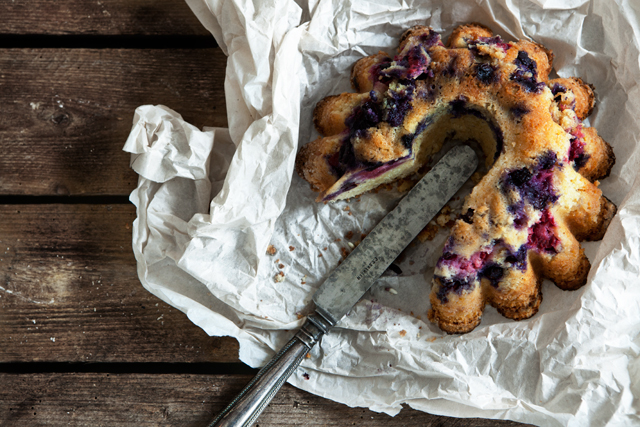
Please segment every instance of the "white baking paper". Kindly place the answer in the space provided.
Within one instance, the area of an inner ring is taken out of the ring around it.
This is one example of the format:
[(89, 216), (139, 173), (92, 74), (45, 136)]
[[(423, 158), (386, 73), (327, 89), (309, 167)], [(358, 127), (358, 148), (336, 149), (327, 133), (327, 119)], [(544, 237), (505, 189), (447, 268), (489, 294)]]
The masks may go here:
[[(140, 106), (125, 150), (132, 153), (131, 165), (140, 175), (138, 188), (130, 195), (139, 215), (134, 224), (133, 244), (141, 282), (151, 292), (181, 310), (210, 335), (236, 337), (240, 343), (240, 359), (255, 368), (265, 363), (312, 311), (311, 296), (353, 242), (373, 227), (401, 195), (395, 190), (363, 195), (359, 201), (317, 204), (308, 185), (293, 173), (296, 150), (316, 136), (310, 115), (317, 101), (328, 95), (349, 91), (349, 69), (358, 58), (384, 50), (392, 53), (403, 30), (415, 24), (430, 25), (446, 38), (456, 25), (472, 21), (483, 23), (507, 40), (530, 38), (554, 50), (556, 72), (562, 76), (579, 76), (596, 87), (599, 103), (589, 121), (613, 145), (618, 160), (611, 176), (600, 184), (605, 194), (620, 207), (603, 241), (583, 245), (593, 264), (588, 285), (575, 292), (562, 292), (549, 282), (543, 284), (544, 299), (538, 314), (522, 322), (509, 321), (488, 306), (479, 328), (463, 336), (448, 336), (426, 320), (431, 271), (445, 237), (412, 246), (399, 264), (403, 274), (387, 274), (305, 360), (289, 382), (305, 390), (344, 403), (396, 415), (403, 404), (438, 415), (506, 419), (546, 426), (638, 426), (640, 387), (640, 189), (638, 182), (640, 118), (639, 3), (597, 0), (393, 1), (244, 1), (188, 0), (189, 4), (228, 56), (225, 86), (229, 129), (196, 129), (167, 107)], [(278, 250), (274, 256), (265, 254), (270, 243)], [(282, 270), (284, 281), (273, 280)]]

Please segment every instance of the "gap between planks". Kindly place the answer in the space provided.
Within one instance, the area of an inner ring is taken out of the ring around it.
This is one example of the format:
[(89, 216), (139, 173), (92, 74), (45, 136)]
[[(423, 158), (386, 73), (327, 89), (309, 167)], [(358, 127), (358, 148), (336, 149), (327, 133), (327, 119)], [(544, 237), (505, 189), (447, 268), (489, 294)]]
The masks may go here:
[(0, 205), (16, 205), (69, 204), (73, 205), (82, 204), (93, 205), (98, 204), (102, 205), (125, 204), (130, 204), (129, 197), (125, 196), (46, 196), (9, 195), (0, 195)]
[(190, 363), (158, 362), (129, 363), (125, 362), (95, 363), (41, 362), (17, 362), (15, 363), (0, 363), (0, 373), (22, 375), (47, 373), (48, 374), (90, 373), (99, 374), (186, 374), (209, 375), (255, 375), (260, 371), (242, 363), (212, 363), (194, 362)]
[(142, 35), (56, 35), (31, 34), (27, 35), (0, 34), (0, 49), (16, 49), (20, 48), (39, 49), (166, 49), (195, 49), (214, 48), (219, 47), (212, 35), (156, 35), (152, 36)]

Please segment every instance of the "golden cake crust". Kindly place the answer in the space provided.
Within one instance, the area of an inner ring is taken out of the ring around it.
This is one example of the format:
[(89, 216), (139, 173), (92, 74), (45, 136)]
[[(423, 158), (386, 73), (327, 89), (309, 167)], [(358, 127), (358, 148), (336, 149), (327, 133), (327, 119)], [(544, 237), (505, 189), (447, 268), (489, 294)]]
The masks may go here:
[(554, 54), (539, 43), (523, 40), (507, 43), (480, 24), (471, 23), (454, 29), (445, 46), (436, 32), (425, 26), (412, 27), (402, 35), (396, 56), (381, 52), (355, 62), (350, 79), (356, 92), (327, 97), (314, 110), (314, 124), (323, 136), (301, 148), (295, 170), (320, 193), (318, 200), (330, 201), (349, 198), (417, 171), (449, 139), (477, 141), (486, 157), (489, 170), (466, 199), (460, 216), (454, 224), (435, 271), (431, 289), (429, 318), (447, 333), (465, 333), (478, 326), (486, 303), (495, 307), (503, 316), (516, 320), (528, 319), (538, 311), (542, 298), (540, 287), (543, 279), (551, 279), (560, 289), (573, 290), (585, 284), (590, 266), (579, 241), (601, 239), (617, 208), (601, 194), (597, 180), (608, 176), (615, 161), (611, 146), (582, 121), (593, 111), (596, 100), (593, 87), (574, 77), (549, 80)]

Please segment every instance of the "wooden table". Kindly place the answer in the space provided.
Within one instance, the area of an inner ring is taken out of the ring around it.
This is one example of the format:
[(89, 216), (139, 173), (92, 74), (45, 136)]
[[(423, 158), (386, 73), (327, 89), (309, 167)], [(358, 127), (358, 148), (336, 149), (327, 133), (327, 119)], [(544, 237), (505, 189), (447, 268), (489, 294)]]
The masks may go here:
[[(205, 426), (256, 372), (238, 361), (238, 345), (234, 339), (209, 337), (183, 314), (149, 294), (139, 283), (131, 243), (131, 227), (136, 213), (127, 196), (136, 186), (137, 176), (129, 167), (129, 155), (121, 151), (131, 127), (134, 109), (141, 104), (164, 104), (180, 112), (188, 122), (198, 126), (227, 126), (223, 86), (226, 57), (181, 0), (118, 0), (84, 1), (0, 0), (0, 198), (0, 426), (74, 425), (79, 426)], [(394, 418), (359, 408), (349, 408), (286, 385), (257, 423), (261, 426), (326, 425), (427, 426), (516, 426), (515, 422), (438, 417), (407, 408)]]

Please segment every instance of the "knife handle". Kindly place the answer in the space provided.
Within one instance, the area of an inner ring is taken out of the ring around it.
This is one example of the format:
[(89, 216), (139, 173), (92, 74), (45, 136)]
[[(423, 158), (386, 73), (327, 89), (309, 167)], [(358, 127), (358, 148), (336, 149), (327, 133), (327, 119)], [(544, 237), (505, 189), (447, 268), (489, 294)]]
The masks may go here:
[(300, 364), (302, 360), (328, 329), (330, 325), (316, 315), (311, 315), (297, 334), (269, 361), (230, 404), (229, 404), (208, 427), (248, 427), (252, 425), (270, 402), (277, 392)]

